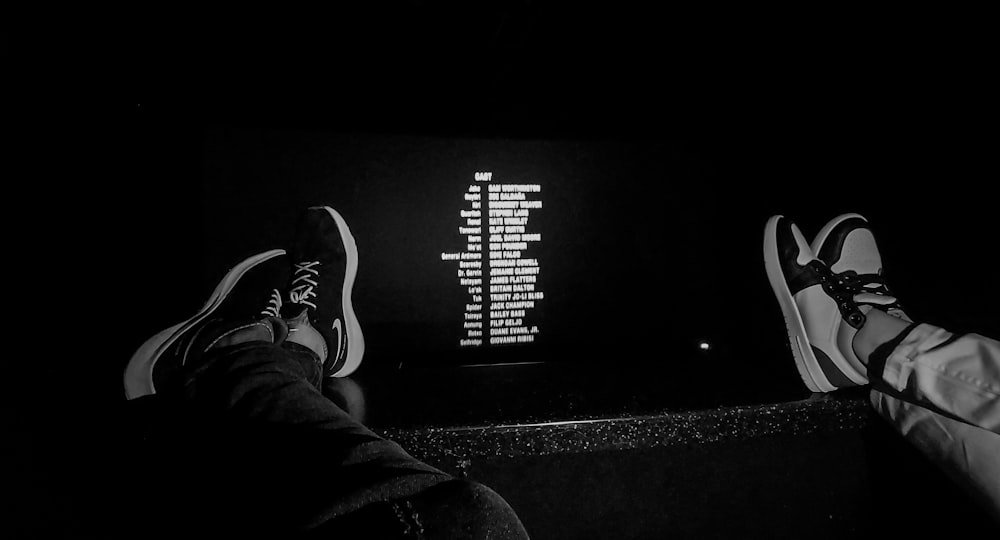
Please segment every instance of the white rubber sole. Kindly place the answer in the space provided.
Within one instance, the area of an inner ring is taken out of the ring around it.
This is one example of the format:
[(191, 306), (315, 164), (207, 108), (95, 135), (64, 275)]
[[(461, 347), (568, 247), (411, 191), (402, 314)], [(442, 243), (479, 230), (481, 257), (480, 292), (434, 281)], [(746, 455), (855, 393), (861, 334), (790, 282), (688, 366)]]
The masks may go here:
[(813, 392), (829, 392), (837, 389), (825, 376), (813, 352), (800, 314), (782, 271), (778, 255), (776, 232), (777, 221), (784, 216), (772, 216), (766, 224), (764, 239), (764, 251), (765, 267), (769, 282), (782, 310), (791, 348), (799, 374), (806, 386)]
[(347, 258), (345, 278), (342, 293), (342, 308), (348, 347), (346, 360), (341, 368), (328, 376), (335, 377), (346, 377), (355, 371), (360, 365), (363, 359), (365, 348), (364, 337), (352, 304), (352, 292), (358, 269), (358, 254), (356, 242), (344, 218), (331, 207), (322, 207), (329, 213), (336, 223), (344, 244)]
[(253, 267), (268, 260), (285, 254), (285, 250), (277, 249), (258, 254), (246, 259), (230, 269), (217, 286), (206, 303), (197, 314), (185, 321), (161, 331), (144, 342), (132, 356), (125, 369), (123, 379), (126, 397), (129, 400), (156, 393), (153, 378), (153, 369), (160, 356), (182, 335), (210, 315), (219, 307), (242, 276)]

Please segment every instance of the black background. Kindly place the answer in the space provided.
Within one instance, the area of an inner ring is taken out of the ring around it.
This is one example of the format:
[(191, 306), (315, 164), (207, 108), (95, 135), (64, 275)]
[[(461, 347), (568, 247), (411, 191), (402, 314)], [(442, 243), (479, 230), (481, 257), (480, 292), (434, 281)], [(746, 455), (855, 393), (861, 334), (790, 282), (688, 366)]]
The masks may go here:
[[(891, 283), (917, 319), (996, 335), (999, 326), (996, 311), (996, 109), (982, 17), (974, 13), (862, 12), (636, 12), (615, 6), (574, 7), (518, 2), (471, 8), (410, 1), (394, 7), (251, 22), (243, 12), (219, 19), (176, 13), (136, 14), (129, 25), (82, 25), (13, 34), (7, 43), (16, 95), (7, 102), (14, 122), (14, 181), (33, 195), (18, 197), (12, 236), (26, 243), (24, 282), (35, 283), (43, 270), (47, 278), (23, 304), (39, 308), (42, 337), (32, 338), (40, 350), (27, 364), (32, 374), (14, 424), (34, 435), (17, 455), (41, 464), (25, 485), (27, 517), (55, 529), (88, 531), (107, 517), (105, 504), (85, 497), (103, 481), (118, 486), (112, 458), (127, 450), (115, 444), (122, 393), (120, 372), (138, 343), (197, 309), (228, 262), (215, 253), (214, 236), (246, 225), (246, 240), (262, 229), (257, 205), (224, 217), (212, 212), (220, 184), (212, 184), (211, 130), (222, 129), (444, 137), (612, 142), (671, 147), (699, 181), (678, 188), (689, 195), (687, 238), (705, 238), (704, 244), (686, 245), (700, 256), (674, 258), (702, 270), (695, 281), (658, 294), (672, 315), (721, 343), (737, 331), (755, 338), (754, 350), (781, 347), (784, 332), (760, 262), (760, 231), (769, 214), (791, 215), (809, 236), (839, 212), (862, 212), (875, 226)], [(789, 372), (787, 358), (741, 355), (747, 343), (737, 340), (725, 354), (724, 377), (752, 376), (764, 364)], [(239, 196), (248, 201), (272, 200), (282, 190), (313, 190), (291, 178), (262, 178)], [(647, 361), (677, 362), (688, 344), (650, 337)], [(648, 244), (668, 252), (677, 240), (672, 228), (649, 228)], [(627, 313), (601, 314), (627, 328), (640, 324)], [(232, 248), (244, 256), (258, 248), (247, 241)], [(663, 184), (628, 189), (658, 191)], [(795, 384), (793, 373), (777, 384)]]
[[(585, 240), (601, 228), (615, 231), (616, 247), (607, 237), (571, 253), (576, 284), (621, 274), (613, 248), (646, 257), (630, 270), (650, 269), (660, 279), (653, 291), (591, 306), (589, 295), (576, 295), (564, 304), (576, 323), (594, 315), (607, 327), (640, 330), (615, 341), (673, 357), (685, 357), (699, 338), (719, 343), (732, 367), (745, 366), (747, 354), (770, 357), (784, 342), (760, 263), (760, 230), (770, 214), (789, 214), (810, 237), (833, 215), (859, 211), (871, 220), (880, 240), (890, 282), (918, 319), (986, 332), (998, 327), (989, 299), (998, 297), (991, 276), (993, 225), (991, 104), (982, 37), (969, 16), (909, 13), (737, 13), (635, 12), (607, 7), (574, 9), (528, 3), (473, 8), (411, 3), (389, 12), (331, 14), (325, 31), (268, 32), (251, 26), (201, 34), (198, 44), (160, 34), (150, 39), (127, 129), (135, 178), (117, 193), (124, 205), (111, 211), (109, 239), (128, 237), (129, 255), (144, 270), (136, 285), (145, 291), (134, 340), (189, 314), (233, 260), (279, 243), (299, 206), (321, 202), (348, 208), (367, 196), (364, 211), (387, 216), (406, 203), (405, 188), (433, 194), (444, 179), (432, 173), (403, 178), (407, 168), (437, 172), (456, 164), (431, 147), (454, 137), (501, 149), (512, 139), (530, 147), (545, 141), (598, 147), (568, 169), (588, 172), (574, 188), (595, 207), (579, 209)], [(415, 137), (381, 155), (353, 139), (384, 136)], [(367, 297), (383, 299), (395, 291), (362, 272), (359, 294), (378, 283)], [(392, 219), (347, 216), (376, 243), (384, 232), (370, 225)], [(397, 306), (399, 319), (411, 323), (427, 318), (415, 302)], [(648, 362), (629, 353), (613, 362)], [(653, 170), (657, 155), (670, 166)], [(387, 189), (382, 207), (370, 203)]]

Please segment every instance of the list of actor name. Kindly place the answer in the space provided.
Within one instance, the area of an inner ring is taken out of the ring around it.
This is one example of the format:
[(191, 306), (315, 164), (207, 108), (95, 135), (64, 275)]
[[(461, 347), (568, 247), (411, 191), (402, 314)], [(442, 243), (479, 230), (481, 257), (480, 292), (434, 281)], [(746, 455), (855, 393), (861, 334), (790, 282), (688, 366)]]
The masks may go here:
[(455, 253), (441, 253), (441, 260), (458, 262), (457, 274), (460, 286), (465, 287), (469, 296), (463, 314), (464, 335), (459, 342), (460, 347), (533, 343), (540, 329), (529, 322), (537, 302), (544, 299), (544, 293), (537, 288), (540, 268), (534, 245), (542, 241), (541, 233), (532, 230), (530, 223), (531, 212), (542, 208), (541, 185), (495, 182), (491, 172), (476, 172), (463, 198), (471, 207), (460, 211), (461, 223), (457, 232), (464, 238), (466, 250)]

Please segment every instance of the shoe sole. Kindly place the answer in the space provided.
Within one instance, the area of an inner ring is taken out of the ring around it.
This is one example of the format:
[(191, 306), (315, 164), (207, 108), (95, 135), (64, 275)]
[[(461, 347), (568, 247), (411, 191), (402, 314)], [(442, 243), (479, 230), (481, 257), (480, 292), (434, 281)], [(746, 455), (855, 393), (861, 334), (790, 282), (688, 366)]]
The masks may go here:
[(341, 235), (347, 258), (345, 278), (342, 293), (342, 310), (344, 318), (348, 349), (346, 358), (343, 365), (328, 376), (332, 377), (345, 377), (351, 374), (360, 366), (365, 350), (365, 343), (359, 322), (353, 308), (352, 297), (352, 291), (358, 268), (358, 254), (356, 242), (344, 218), (330, 206), (321, 207), (326, 210), (334, 220)]
[(250, 257), (230, 269), (217, 286), (206, 303), (197, 314), (187, 320), (166, 329), (156, 334), (141, 345), (132, 356), (125, 370), (123, 378), (126, 396), (129, 400), (156, 393), (153, 378), (153, 368), (164, 352), (185, 333), (212, 314), (221, 304), (246, 272), (258, 265), (275, 257), (285, 255), (285, 250), (276, 249)]
[(791, 348), (800, 377), (809, 389), (814, 392), (828, 392), (836, 389), (824, 375), (807, 337), (805, 327), (793, 296), (787, 286), (778, 255), (776, 232), (777, 222), (784, 216), (772, 216), (765, 227), (764, 250), (765, 267), (769, 282), (782, 310)]

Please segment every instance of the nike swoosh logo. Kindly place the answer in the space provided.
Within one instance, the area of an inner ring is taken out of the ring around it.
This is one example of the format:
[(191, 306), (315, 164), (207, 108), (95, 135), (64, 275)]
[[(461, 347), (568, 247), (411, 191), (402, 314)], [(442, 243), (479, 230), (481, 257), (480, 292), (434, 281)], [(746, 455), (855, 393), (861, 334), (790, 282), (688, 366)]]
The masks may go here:
[(339, 359), (341, 355), (341, 351), (343, 344), (343, 331), (341, 327), (341, 321), (338, 317), (333, 323), (332, 328), (337, 331), (337, 339), (336, 356), (335, 360)]

